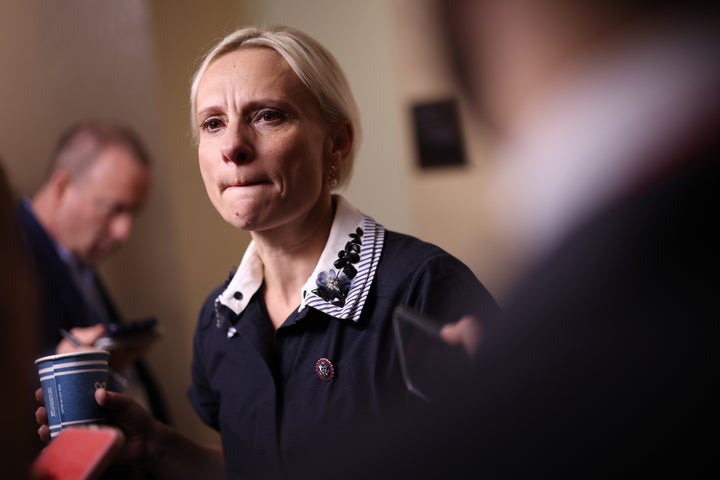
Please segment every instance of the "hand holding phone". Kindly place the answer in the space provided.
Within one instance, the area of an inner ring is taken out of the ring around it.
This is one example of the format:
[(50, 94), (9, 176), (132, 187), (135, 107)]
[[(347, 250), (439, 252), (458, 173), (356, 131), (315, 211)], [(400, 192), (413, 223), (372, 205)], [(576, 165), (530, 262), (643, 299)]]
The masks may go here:
[(443, 324), (437, 320), (406, 306), (398, 306), (394, 311), (393, 319), (396, 341), (400, 356), (400, 360), (403, 377), (408, 390), (428, 402), (439, 397), (441, 393), (447, 390), (447, 386), (458, 382), (470, 367), (470, 358), (461, 345), (452, 345), (445, 341), (440, 335)]
[(460, 318), (458, 321), (449, 323), (443, 326), (439, 333), (440, 337), (446, 342), (451, 345), (461, 345), (470, 357), (474, 357), (479, 347), (481, 340), (481, 335), (482, 331), (480, 321), (475, 317), (471, 315), (467, 315)]
[(97, 348), (112, 351), (116, 349), (132, 348), (133, 349), (145, 349), (156, 340), (159, 335), (157, 320), (154, 316), (145, 318), (126, 323), (109, 325), (105, 334), (93, 344)]
[(139, 359), (143, 357), (158, 338), (160, 334), (155, 316), (141, 319), (126, 323), (109, 325), (104, 335), (95, 341), (93, 347), (110, 351), (110, 365), (116, 372), (124, 372)]

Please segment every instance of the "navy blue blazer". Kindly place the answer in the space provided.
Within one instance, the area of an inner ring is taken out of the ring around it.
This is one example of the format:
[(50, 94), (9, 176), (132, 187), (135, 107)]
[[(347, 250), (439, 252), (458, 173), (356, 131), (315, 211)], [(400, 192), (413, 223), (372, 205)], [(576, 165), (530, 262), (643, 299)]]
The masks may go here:
[[(90, 310), (67, 265), (59, 255), (54, 243), (25, 202), (21, 202), (16, 208), (16, 217), (31, 260), (35, 269), (38, 284), (39, 326), (41, 351), (37, 356), (53, 354), (57, 345), (61, 341), (60, 329), (70, 330), (75, 327), (88, 327), (97, 323)], [(135, 372), (145, 391), (153, 414), (156, 418), (167, 423), (169, 418), (161, 393), (150, 371), (144, 362), (138, 361), (134, 366)], [(96, 284), (111, 323), (121, 323), (121, 319), (103, 284), (96, 275)]]

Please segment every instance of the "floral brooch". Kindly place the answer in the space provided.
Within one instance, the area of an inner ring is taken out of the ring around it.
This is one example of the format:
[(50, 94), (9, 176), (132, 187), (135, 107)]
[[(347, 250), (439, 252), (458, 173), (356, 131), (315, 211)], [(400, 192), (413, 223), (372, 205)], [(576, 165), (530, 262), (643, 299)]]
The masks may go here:
[(337, 270), (332, 269), (320, 272), (316, 280), (316, 284), (318, 288), (311, 292), (328, 302), (339, 307), (343, 307), (345, 303), (353, 279), (357, 274), (357, 268), (353, 265), (359, 262), (362, 243), (363, 230), (358, 227), (354, 233), (349, 234), (351, 240), (347, 242), (343, 250), (338, 253), (338, 259), (334, 261), (333, 265)]

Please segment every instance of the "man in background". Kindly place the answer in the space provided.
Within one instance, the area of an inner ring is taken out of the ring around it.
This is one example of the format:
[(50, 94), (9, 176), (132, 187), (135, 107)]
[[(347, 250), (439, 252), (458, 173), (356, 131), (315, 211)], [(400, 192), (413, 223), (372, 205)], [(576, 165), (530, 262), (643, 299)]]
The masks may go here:
[[(124, 126), (102, 121), (86, 121), (70, 127), (60, 138), (52, 155), (48, 177), (32, 197), (24, 199), (16, 208), (16, 215), (35, 268), (40, 290), (38, 302), (41, 320), (41, 346), (45, 355), (74, 351), (77, 347), (62, 336), (61, 331), (67, 331), (83, 344), (91, 345), (106, 332), (109, 326), (123, 322), (95, 270), (96, 265), (117, 250), (130, 236), (135, 217), (144, 205), (151, 185), (150, 159), (143, 145), (134, 132)], [(148, 368), (138, 356), (138, 352), (118, 350), (111, 352), (111, 367), (127, 379), (126, 385), (115, 385), (116, 389), (125, 390), (149, 408), (160, 421), (168, 422), (167, 412), (159, 390)]]

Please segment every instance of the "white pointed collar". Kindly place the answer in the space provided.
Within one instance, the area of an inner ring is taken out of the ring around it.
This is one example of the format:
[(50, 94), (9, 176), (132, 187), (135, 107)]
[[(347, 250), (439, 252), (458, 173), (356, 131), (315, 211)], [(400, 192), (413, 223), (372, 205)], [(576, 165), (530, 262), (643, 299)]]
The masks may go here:
[[(313, 272), (298, 294), (299, 312), (307, 307), (314, 308), (334, 317), (358, 321), (374, 278), (381, 253), (384, 237), (384, 228), (369, 217), (352, 207), (343, 197), (335, 195), (336, 211), (328, 240), (317, 264)], [(230, 309), (238, 315), (244, 311), (253, 296), (260, 288), (263, 282), (264, 267), (256, 249), (255, 243), (251, 240), (235, 274), (224, 291), (219, 295), (217, 301)]]

